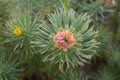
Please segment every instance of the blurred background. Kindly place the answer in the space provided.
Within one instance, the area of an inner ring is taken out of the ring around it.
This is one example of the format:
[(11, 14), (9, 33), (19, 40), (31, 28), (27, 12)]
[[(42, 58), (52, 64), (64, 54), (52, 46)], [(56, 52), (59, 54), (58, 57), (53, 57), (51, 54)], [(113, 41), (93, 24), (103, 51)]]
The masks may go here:
[[(1, 62), (0, 61), (0, 66), (3, 65), (6, 61), (6, 63), (10, 63), (15, 66), (18, 70), (18, 72), (16, 72), (16, 71), (12, 73), (11, 70), (15, 70), (11, 67), (10, 70), (11, 71), (7, 70), (9, 72), (14, 75), (20, 75), (18, 76), (22, 78), (22, 80), (120, 80), (120, 0), (68, 0), (70, 8), (76, 11), (77, 15), (81, 14), (82, 13), (86, 13), (91, 16), (89, 17), (93, 20), (92, 21), (91, 25), (95, 25), (95, 30), (99, 31), (97, 39), (100, 43), (99, 47), (97, 50), (97, 55), (94, 56), (90, 62), (91, 63), (87, 63), (83, 66), (79, 66), (73, 71), (68, 72), (70, 73), (63, 73), (65, 74), (60, 73), (58, 69), (58, 65), (52, 65), (48, 62), (44, 63), (41, 59), (41, 55), (40, 54), (36, 54), (27, 62), (23, 62), (22, 65), (18, 64), (17, 63), (18, 67), (14, 65), (16, 65), (15, 61), (12, 60), (17, 57), (19, 56), (15, 55), (11, 57), (13, 58), (7, 59), (9, 52), (11, 55), (11, 48), (9, 44), (4, 43), (5, 35), (4, 37), (3, 30), (5, 26), (5, 25), (11, 16), (17, 13), (17, 14), (23, 12), (29, 12), (31, 16), (32, 15), (35, 16), (37, 15), (42, 17), (39, 17), (43, 20), (47, 20), (47, 15), (52, 12), (58, 7), (63, 8), (62, 0), (0, 0), (0, 49), (1, 55), (4, 55), (4, 59), (2, 62), (3, 57), (0, 58)], [(0, 80), (11, 80), (3, 78), (4, 75), (1, 73), (3, 69), (3, 68), (0, 67), (0, 76)], [(13, 76), (6, 73), (5, 75), (9, 76)], [(13, 80), (19, 80), (17, 78)], [(8, 66), (6, 69), (10, 67), (11, 66)], [(20, 68), (21, 69), (21, 68), (23, 69), (19, 71)], [(18, 62), (19, 60), (16, 61)]]

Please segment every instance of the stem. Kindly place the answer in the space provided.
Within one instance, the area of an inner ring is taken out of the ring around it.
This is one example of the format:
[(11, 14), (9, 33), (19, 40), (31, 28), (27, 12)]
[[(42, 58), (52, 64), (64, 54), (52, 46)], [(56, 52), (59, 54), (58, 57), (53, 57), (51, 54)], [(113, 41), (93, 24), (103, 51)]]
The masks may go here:
[(65, 57), (67, 65), (67, 69), (71, 68), (70, 67), (68, 60), (67, 54), (66, 52)]
[(68, 0), (62, 0), (62, 3), (67, 13), (69, 13), (67, 12), (71, 9), (70, 8)]

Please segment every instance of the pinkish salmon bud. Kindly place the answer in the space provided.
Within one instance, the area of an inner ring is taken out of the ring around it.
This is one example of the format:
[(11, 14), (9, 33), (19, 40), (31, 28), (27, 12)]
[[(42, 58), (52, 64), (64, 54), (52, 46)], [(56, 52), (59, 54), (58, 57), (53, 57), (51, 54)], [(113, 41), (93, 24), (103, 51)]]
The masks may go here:
[(56, 34), (53, 39), (55, 47), (59, 49), (64, 51), (68, 51), (68, 49), (75, 45), (76, 41), (76, 40), (71, 32), (67, 30), (61, 29), (63, 30), (61, 30), (58, 32)]

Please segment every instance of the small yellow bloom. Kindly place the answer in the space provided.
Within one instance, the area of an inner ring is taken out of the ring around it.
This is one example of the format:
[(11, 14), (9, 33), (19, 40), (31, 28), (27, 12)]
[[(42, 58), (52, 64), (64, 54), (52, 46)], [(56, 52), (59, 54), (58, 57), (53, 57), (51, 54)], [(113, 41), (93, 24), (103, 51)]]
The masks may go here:
[(15, 36), (19, 36), (22, 35), (23, 32), (22, 31), (20, 28), (16, 27), (13, 31), (13, 33)]

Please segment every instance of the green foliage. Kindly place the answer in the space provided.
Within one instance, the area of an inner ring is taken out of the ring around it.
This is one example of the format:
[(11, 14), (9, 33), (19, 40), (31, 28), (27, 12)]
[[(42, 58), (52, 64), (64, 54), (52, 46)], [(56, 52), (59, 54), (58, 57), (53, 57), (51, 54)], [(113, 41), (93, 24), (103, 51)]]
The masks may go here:
[[(120, 38), (119, 34), (120, 30), (120, 18), (119, 21), (118, 27), (116, 31), (115, 38), (116, 38), (116, 42), (120, 43)], [(119, 14), (119, 16), (120, 16), (120, 15)]]
[(89, 80), (89, 77), (84, 75), (82, 72), (80, 73), (73, 71), (69, 71), (63, 74), (61, 73), (62, 74), (58, 73), (60, 74), (56, 77), (59, 78), (56, 80)]
[(96, 30), (99, 30), (99, 35), (98, 33), (97, 41), (101, 42), (100, 43), (99, 48), (97, 50), (98, 55), (97, 53), (97, 55), (101, 58), (106, 58), (108, 54), (109, 50), (109, 46), (111, 37), (110, 38), (111, 34), (112, 33), (108, 32), (108, 29), (101, 26), (96, 28), (98, 29)]
[(120, 61), (119, 63), (120, 59), (120, 51), (119, 47), (120, 46), (116, 47), (113, 49), (112, 50), (110, 54), (110, 62), (115, 65), (117, 65), (120, 69)]
[(21, 57), (25, 57), (28, 58), (33, 54), (33, 50), (36, 48), (31, 47), (31, 46), (30, 42), (35, 39), (37, 35), (35, 34), (38, 28), (38, 23), (37, 18), (38, 18), (37, 16), (33, 18), (29, 13), (20, 13), (18, 14), (12, 14), (14, 15), (10, 17), (9, 22), (8, 20), (5, 26), (4, 31), (5, 32), (3, 32), (5, 36), (6, 37), (4, 42), (8, 45), (10, 45), (12, 48), (14, 52), (18, 52)]
[[(100, 0), (84, 0), (78, 1), (80, 0), (73, 2), (75, 1), (71, 1), (71, 3), (72, 3), (74, 8), (80, 13), (83, 13), (84, 12), (89, 14), (93, 20), (93, 22), (100, 21), (102, 21), (104, 24), (104, 21), (107, 16), (108, 15), (104, 15), (108, 13), (106, 12), (113, 12), (113, 11), (109, 5), (110, 8), (107, 8), (107, 5), (100, 3)], [(76, 4), (77, 6), (78, 7), (75, 6)]]
[(63, 5), (67, 13), (70, 9), (70, 6), (69, 5), (68, 0), (63, 0), (62, 3), (63, 1)]
[(100, 73), (99, 76), (99, 80), (119, 80), (120, 78), (120, 62), (119, 64), (120, 56), (120, 50), (118, 46), (117, 47), (113, 47), (113, 48), (110, 52), (109, 58), (107, 59), (109, 60), (107, 64), (108, 65), (106, 65), (102, 68), (101, 69), (99, 72)]
[[(30, 79), (30, 77), (31, 79), (34, 74), (36, 76), (36, 80), (38, 77), (38, 80), (39, 80), (39, 78), (43, 80), (44, 78), (46, 80), (46, 77), (47, 77), (47, 80), (50, 80), (48, 79), (51, 78), (47, 75), (50, 75), (48, 74), (49, 72), (47, 68), (49, 66), (46, 66), (46, 64), (42, 62), (41, 54), (34, 54), (30, 60), (28, 61), (30, 62), (26, 62), (23, 64), (25, 68), (24, 74), (24, 78)], [(52, 75), (52, 74), (51, 73), (51, 75)], [(37, 77), (37, 75), (38, 75), (38, 76)]]
[(12, 3), (13, 5), (12, 1), (8, 0), (0, 0), (0, 25), (3, 24), (4, 24), (5, 20), (8, 19), (9, 14), (11, 13), (13, 8)]
[(117, 78), (116, 71), (113, 69), (107, 66), (108, 67), (104, 67), (99, 73), (100, 75), (98, 76), (100, 76), (98, 80), (117, 80)]
[(101, 26), (97, 28), (99, 30), (99, 34), (97, 38), (97, 40), (101, 42), (101, 45), (102, 47), (107, 45), (109, 42), (108, 42), (110, 38), (110, 33), (108, 34), (107, 32), (107, 28), (101, 27)]
[(26, 10), (33, 14), (34, 15), (37, 13), (39, 13), (44, 16), (45, 15), (47, 15), (45, 14), (49, 12), (49, 10), (50, 10), (54, 7), (59, 5), (60, 4), (57, 4), (61, 2), (57, 0), (50, 0), (52, 1), (46, 0), (13, 0), (13, 1), (16, 5), (17, 6), (15, 10), (15, 11), (19, 11), (23, 10), (27, 11)]
[(21, 63), (17, 61), (17, 59), (14, 60), (13, 61), (12, 56), (10, 53), (9, 56), (10, 54), (9, 58), (7, 53), (7, 55), (4, 53), (0, 53), (0, 80), (22, 80), (21, 72), (22, 70), (18, 68), (20, 64)]

